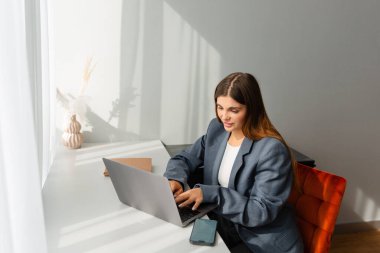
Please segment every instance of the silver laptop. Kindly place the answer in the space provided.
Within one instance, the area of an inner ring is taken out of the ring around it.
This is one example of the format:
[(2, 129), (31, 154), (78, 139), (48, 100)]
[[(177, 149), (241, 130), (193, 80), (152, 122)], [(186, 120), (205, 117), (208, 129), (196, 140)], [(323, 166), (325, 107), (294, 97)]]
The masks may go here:
[(116, 162), (105, 158), (102, 159), (109, 172), (110, 177), (120, 201), (125, 204), (152, 215), (166, 221), (179, 226), (186, 226), (197, 218), (200, 218), (217, 206), (216, 204), (203, 204), (194, 211), (187, 207), (183, 208), (178, 208), (176, 204), (168, 182), (168, 179), (162, 176), (151, 173), (122, 164)]

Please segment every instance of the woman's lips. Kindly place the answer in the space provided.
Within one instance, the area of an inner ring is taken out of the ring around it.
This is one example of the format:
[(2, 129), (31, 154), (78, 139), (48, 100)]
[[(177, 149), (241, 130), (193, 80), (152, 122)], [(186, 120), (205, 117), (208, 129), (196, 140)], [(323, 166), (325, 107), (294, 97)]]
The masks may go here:
[(234, 124), (230, 123), (223, 122), (224, 126), (228, 128), (232, 127), (232, 125)]

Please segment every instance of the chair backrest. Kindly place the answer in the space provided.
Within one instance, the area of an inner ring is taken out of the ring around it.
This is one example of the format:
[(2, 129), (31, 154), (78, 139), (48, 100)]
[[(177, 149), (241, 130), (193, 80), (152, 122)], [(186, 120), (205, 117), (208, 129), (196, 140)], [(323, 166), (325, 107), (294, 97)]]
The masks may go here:
[(293, 189), (288, 201), (295, 207), (297, 220), (297, 224), (304, 241), (305, 253), (328, 253), (331, 242), (331, 237), (333, 233), (340, 206), (346, 186), (346, 179), (336, 175), (300, 164), (298, 164), (296, 171), (299, 182), (300, 190)]

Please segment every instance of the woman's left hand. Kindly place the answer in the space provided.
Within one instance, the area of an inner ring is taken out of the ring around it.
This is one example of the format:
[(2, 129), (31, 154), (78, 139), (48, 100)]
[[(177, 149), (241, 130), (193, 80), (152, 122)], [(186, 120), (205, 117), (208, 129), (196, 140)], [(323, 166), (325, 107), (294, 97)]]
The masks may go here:
[(179, 207), (183, 207), (188, 206), (193, 203), (194, 203), (192, 209), (195, 210), (197, 209), (202, 202), (203, 200), (203, 194), (201, 188), (194, 188), (182, 193), (175, 198), (176, 203), (179, 204)]

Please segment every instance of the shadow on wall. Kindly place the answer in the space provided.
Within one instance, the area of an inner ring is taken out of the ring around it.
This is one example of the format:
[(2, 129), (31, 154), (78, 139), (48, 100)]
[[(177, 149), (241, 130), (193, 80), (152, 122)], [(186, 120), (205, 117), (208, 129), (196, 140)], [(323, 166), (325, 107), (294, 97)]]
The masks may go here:
[[(126, 121), (126, 114), (123, 113), (136, 106), (134, 102), (138, 95), (135, 88), (131, 86), (128, 86), (124, 88), (123, 96), (119, 95), (121, 97), (112, 101), (112, 106), (107, 121), (102, 118), (98, 115), (85, 103), (82, 105), (86, 107), (85, 108), (82, 113), (84, 114), (85, 123), (86, 127), (90, 127), (92, 131), (83, 131), (84, 140), (89, 143), (94, 142), (111, 142), (127, 140), (143, 140), (144, 138), (137, 134), (126, 130), (128, 129), (120, 127), (120, 120), (123, 119)], [(110, 122), (115, 119), (119, 121), (118, 127), (112, 126)]]
[[(148, 139), (161, 139), (177, 144), (191, 142), (202, 134), (213, 114), (213, 106), (212, 93), (220, 77), (220, 58), (219, 53), (203, 34), (198, 31), (199, 27), (195, 27), (190, 23), (166, 1), (146, 1), (132, 0), (122, 2), (120, 49), (120, 71), (119, 100), (120, 108), (117, 125), (117, 129), (131, 130), (143, 138)], [(126, 106), (129, 102), (128, 91), (132, 87), (136, 87), (137, 91), (140, 96), (135, 107), (131, 108)], [(213, 24), (210, 24), (206, 32), (215, 32)], [(218, 31), (219, 38), (214, 40), (220, 40), (224, 36)]]
[(364, 221), (362, 217), (358, 215), (358, 213), (353, 210), (352, 209), (347, 203), (343, 202), (342, 203), (340, 210), (344, 210), (346, 214), (345, 215), (352, 217), (352, 219), (356, 221), (354, 222), (344, 223), (340, 224), (336, 224), (334, 232), (334, 234), (342, 234), (353, 233), (363, 231), (379, 230), (380, 226), (380, 221)]
[[(163, 1), (151, 1), (143, 2), (138, 0), (122, 1), (121, 6), (120, 59), (120, 72), (119, 95), (113, 100), (109, 115), (105, 117), (99, 114), (94, 110), (84, 101), (82, 113), (78, 113), (87, 129), (83, 131), (85, 142), (112, 142), (128, 140), (147, 140), (160, 138), (160, 132), (162, 77), (162, 22), (162, 9)], [(71, 104), (76, 100), (81, 98), (59, 92), (58, 99), (65, 109), (70, 110)], [(107, 107), (107, 103), (101, 106)]]
[(125, 125), (126, 117), (125, 111), (126, 112), (131, 108), (135, 107), (135, 104), (131, 103), (135, 100), (138, 95), (136, 92), (136, 88), (132, 87), (129, 86), (124, 89), (124, 95), (119, 97), (121, 97), (125, 98), (123, 100), (117, 99), (112, 102), (112, 109), (110, 112), (109, 119), (108, 117), (107, 123), (110, 123), (111, 120), (115, 118), (120, 120), (119, 121), (118, 128), (122, 128), (120, 127), (121, 123), (121, 119)]
[[(118, 141), (123, 140), (136, 140), (141, 139), (137, 134), (123, 130), (119, 128), (113, 127), (109, 122), (114, 118), (119, 117), (121, 106), (118, 100), (112, 101), (112, 109), (109, 113), (108, 121), (106, 121), (98, 115), (87, 105), (86, 100), (81, 97), (75, 97), (70, 94), (65, 95), (61, 91), (57, 90), (57, 100), (66, 111), (69, 112), (75, 111), (78, 116), (82, 119), (80, 122), (82, 124), (82, 128), (85, 126), (91, 128), (91, 131), (85, 130), (83, 132), (84, 140), (89, 143), (94, 142), (105, 142), (105, 143)], [(129, 99), (130, 103), (128, 103), (126, 107), (131, 107), (135, 106), (131, 103), (137, 95), (130, 95)], [(73, 111), (73, 107), (77, 109)], [(61, 136), (62, 132), (58, 135)], [(130, 94), (135, 94), (131, 92)]]
[[(161, 102), (162, 78), (162, 1), (149, 1), (143, 2), (138, 0), (122, 1), (121, 31), (120, 46), (120, 93), (118, 102), (119, 106), (118, 125), (118, 130), (132, 128), (126, 124), (131, 120), (137, 122), (136, 130), (141, 139), (160, 139), (160, 133)], [(136, 108), (138, 116), (131, 118), (131, 102), (136, 98), (130, 95), (135, 88), (140, 96), (140, 101)], [(118, 136), (120, 140), (126, 136)]]
[(132, 88), (133, 82), (136, 77), (138, 45), (138, 41), (140, 37), (141, 26), (139, 16), (140, 15), (141, 3), (137, 1), (123, 1), (122, 4), (121, 22), (120, 53), (120, 72), (119, 97), (118, 102), (119, 106), (118, 115), (118, 129), (127, 129), (128, 105), (130, 105), (133, 98), (128, 96), (136, 90)]
[[(83, 134), (85, 142), (113, 142), (123, 140), (141, 140), (140, 136), (134, 133), (125, 131), (118, 128), (114, 127), (107, 122), (96, 114), (87, 106), (86, 121), (86, 125), (92, 126), (92, 131), (84, 131)], [(110, 114), (109, 121), (117, 111), (114, 109)]]
[[(118, 98), (114, 100), (112, 110), (108, 118), (102, 120), (96, 112), (89, 110), (86, 116), (88, 125), (94, 130), (85, 132), (85, 142), (112, 141), (135, 139), (164, 139), (162, 135), (173, 136), (173, 130), (178, 131), (172, 140), (181, 143), (192, 141), (199, 136), (206, 127), (213, 114), (212, 105), (212, 93), (216, 84), (215, 80), (219, 80), (219, 74), (220, 66), (215, 67), (215, 61), (221, 63), (219, 54), (204, 35), (210, 31), (214, 31), (214, 24), (208, 25), (208, 29), (202, 34), (183, 17), (168, 5), (167, 1), (146, 1), (133, 0), (122, 2), (121, 11), (120, 56), (120, 78)], [(215, 42), (224, 37), (219, 30), (218, 39), (214, 39)], [(171, 23), (175, 21), (179, 23), (173, 27)], [(174, 37), (175, 43), (170, 42)], [(179, 140), (178, 135), (184, 138)]]

